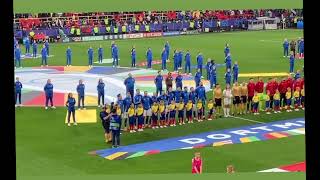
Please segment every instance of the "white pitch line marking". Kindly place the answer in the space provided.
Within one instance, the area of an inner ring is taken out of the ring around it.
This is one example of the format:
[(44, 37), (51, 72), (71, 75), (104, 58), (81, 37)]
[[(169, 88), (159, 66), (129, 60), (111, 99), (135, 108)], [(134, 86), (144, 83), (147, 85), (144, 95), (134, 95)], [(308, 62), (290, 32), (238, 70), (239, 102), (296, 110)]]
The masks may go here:
[(232, 116), (228, 116), (230, 117), (243, 120), (253, 122), (263, 124), (267, 124), (263, 122), (262, 122), (249, 119), (245, 118), (238, 117)]

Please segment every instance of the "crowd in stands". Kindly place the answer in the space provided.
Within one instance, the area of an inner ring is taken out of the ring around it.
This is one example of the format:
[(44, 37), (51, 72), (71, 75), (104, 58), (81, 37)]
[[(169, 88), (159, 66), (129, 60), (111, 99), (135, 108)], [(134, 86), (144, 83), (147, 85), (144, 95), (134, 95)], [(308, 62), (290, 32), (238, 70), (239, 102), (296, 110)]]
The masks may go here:
[(14, 25), (14, 29), (18, 30), (21, 29), (25, 30), (38, 29), (45, 29), (58, 28), (88, 26), (102, 26), (138, 24), (149, 24), (151, 23), (156, 24), (164, 22), (171, 22), (192, 21), (196, 20), (203, 21), (209, 20), (244, 19), (253, 19), (259, 17), (273, 17), (286, 18), (288, 22), (293, 22), (293, 24), (297, 17), (303, 17), (303, 10), (275, 9), (266, 9), (262, 10), (256, 9), (258, 10), (212, 10), (198, 11), (200, 10), (192, 11), (170, 11), (162, 12), (158, 11), (138, 12), (110, 12), (106, 13), (102, 12), (88, 13), (50, 13), (28, 14), (15, 14)]

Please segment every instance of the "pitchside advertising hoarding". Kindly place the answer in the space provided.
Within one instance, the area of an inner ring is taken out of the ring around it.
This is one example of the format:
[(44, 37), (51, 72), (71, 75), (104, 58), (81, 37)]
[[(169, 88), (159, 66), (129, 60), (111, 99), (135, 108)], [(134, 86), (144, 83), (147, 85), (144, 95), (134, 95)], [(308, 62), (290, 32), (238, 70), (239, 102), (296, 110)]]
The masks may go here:
[(152, 37), (159, 37), (163, 36), (163, 33), (161, 32), (152, 32), (150, 33), (143, 33), (143, 37), (147, 38)]
[(143, 38), (143, 33), (134, 33), (132, 34), (125, 34), (123, 35), (123, 39), (130, 39)]
[(180, 35), (180, 32), (178, 31), (175, 31), (171, 32), (165, 32), (164, 31), (163, 36), (173, 36)]
[(83, 38), (82, 36), (82, 41), (93, 41), (104, 40), (104, 36), (84, 36)]

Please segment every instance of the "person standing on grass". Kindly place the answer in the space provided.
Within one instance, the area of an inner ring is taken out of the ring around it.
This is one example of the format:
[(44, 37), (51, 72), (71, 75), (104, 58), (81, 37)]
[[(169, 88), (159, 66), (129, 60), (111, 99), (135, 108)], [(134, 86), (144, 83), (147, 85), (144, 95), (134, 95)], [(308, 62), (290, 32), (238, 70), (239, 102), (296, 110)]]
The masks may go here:
[(226, 84), (226, 87), (222, 94), (223, 94), (223, 98), (224, 112), (224, 117), (229, 117), (230, 115), (230, 111), (232, 99), (232, 92), (229, 84)]
[(208, 58), (206, 66), (206, 76), (207, 80), (210, 80), (210, 72), (212, 65), (211, 60), (212, 59)]
[(48, 57), (49, 55), (49, 44), (48, 39), (47, 41), (46, 39), (44, 44), (46, 49), (47, 55)]
[(294, 74), (294, 64), (295, 58), (293, 52), (291, 52), (289, 59), (289, 65), (290, 63), (289, 72), (290, 74)]
[(217, 114), (217, 116), (220, 116), (221, 118), (222, 104), (222, 92), (223, 92), (219, 84), (216, 84), (214, 89), (213, 90), (213, 98), (215, 102), (215, 106)]
[(187, 50), (185, 57), (185, 73), (187, 73), (187, 69), (190, 76), (191, 74), (191, 56), (189, 52), (189, 50)]
[(225, 59), (226, 67), (226, 69), (231, 69), (232, 67), (232, 62), (231, 55), (229, 52)]
[(30, 54), (30, 42), (29, 37), (27, 37), (25, 43), (25, 54)]
[(182, 77), (181, 72), (178, 72), (178, 74), (175, 79), (176, 87), (177, 90), (178, 88), (182, 89), (183, 85), (182, 83), (183, 79), (183, 75)]
[(100, 117), (102, 124), (103, 127), (105, 132), (104, 137), (105, 135), (105, 142), (107, 143), (111, 142), (110, 125), (110, 118), (109, 113), (110, 115), (110, 108), (108, 104), (107, 106), (103, 106), (102, 111), (100, 113)]
[(201, 52), (199, 52), (197, 58), (196, 57), (197, 61), (197, 69), (200, 69), (201, 77), (202, 79), (203, 77), (202, 71), (203, 65), (203, 60), (204, 58)]
[(169, 42), (167, 41), (165, 45), (165, 49), (164, 47), (166, 54), (166, 60), (168, 61), (169, 60), (170, 48)]
[(110, 47), (111, 51), (111, 57), (114, 62), (114, 56), (113, 52), (114, 54), (113, 49), (115, 46), (115, 41), (112, 41), (111, 44), (111, 49)]
[(47, 50), (44, 44), (43, 47), (41, 51), (42, 58), (41, 67), (43, 67), (43, 65), (47, 66), (48, 68), (47, 57)]
[(134, 102), (135, 108), (139, 107), (137, 106), (142, 103), (142, 98), (143, 98), (141, 94), (140, 93), (140, 89), (136, 89), (136, 94), (133, 99), (133, 104)]
[(253, 104), (252, 100), (254, 95), (255, 89), (255, 84), (253, 78), (250, 78), (249, 81), (248, 85), (247, 83), (248, 96), (247, 111), (247, 112), (251, 112), (253, 108)]
[(147, 63), (147, 68), (150, 69), (152, 68), (152, 61), (153, 57), (151, 48), (149, 47), (146, 53)]
[(216, 65), (214, 60), (211, 60), (210, 76), (210, 89), (213, 89), (215, 85), (216, 83), (217, 85), (217, 76), (216, 69)]
[(197, 95), (197, 99), (200, 100), (201, 100), (202, 104), (202, 119), (205, 119), (204, 113), (204, 109), (206, 102), (207, 99), (206, 94), (205, 87), (203, 86), (203, 82), (200, 82), (200, 84), (196, 89), (195, 91)]
[(99, 64), (102, 64), (103, 56), (103, 49), (101, 45), (100, 46), (98, 49), (98, 60)]
[(110, 129), (112, 133), (112, 148), (118, 148), (120, 145), (120, 132), (121, 126), (120, 128), (121, 123), (121, 119), (119, 115), (118, 115), (116, 111), (118, 110), (114, 109), (113, 109), (111, 113), (110, 122)]
[(133, 46), (131, 50), (131, 67), (136, 67), (136, 50), (134, 46)]
[(162, 64), (162, 71), (167, 70), (166, 63), (166, 62), (168, 58), (167, 52), (165, 48), (162, 50), (161, 56)]
[(162, 88), (163, 76), (161, 75), (161, 71), (158, 71), (158, 74), (155, 79), (154, 82), (156, 86), (156, 94), (157, 96), (162, 94)]
[(85, 85), (83, 84), (83, 80), (81, 79), (80, 78), (79, 83), (76, 90), (77, 90), (78, 96), (78, 109), (80, 110), (81, 104), (82, 102), (82, 109), (85, 109), (84, 105), (85, 91)]
[(113, 67), (120, 67), (119, 64), (119, 53), (118, 46), (114, 44), (113, 49), (112, 47), (113, 55)]
[(183, 54), (183, 50), (180, 50), (178, 54), (178, 60), (179, 64), (178, 65), (178, 69), (180, 69), (181, 71), (182, 67)]
[(240, 98), (241, 92), (240, 87), (237, 82), (235, 82), (232, 88), (233, 100), (233, 106), (234, 104), (232, 114), (235, 115), (241, 114), (240, 113), (240, 104), (241, 100)]
[(293, 52), (294, 57), (296, 54), (296, 43), (293, 39), (290, 43), (290, 51)]
[(128, 111), (130, 107), (130, 106), (132, 103), (132, 98), (130, 93), (128, 92), (127, 91), (127, 96), (125, 97), (123, 101), (124, 109), (123, 115), (124, 121), (124, 131), (127, 131), (128, 117), (129, 119), (128, 115)]
[(240, 115), (243, 114), (247, 114), (245, 113), (249, 110), (244, 108), (248, 107), (247, 106), (247, 102), (248, 92), (247, 83), (243, 82), (240, 87), (241, 102), (240, 107)]
[(304, 39), (302, 38), (299, 44), (300, 53), (299, 54), (299, 59), (305, 58), (304, 57)]
[(21, 63), (21, 50), (19, 46), (20, 45), (17, 45), (14, 53), (15, 55), (15, 68), (18, 67), (22, 68)]
[(227, 72), (225, 74), (225, 80), (226, 84), (232, 85), (231, 84), (231, 70), (229, 69), (227, 69)]
[(283, 43), (283, 47), (284, 53), (283, 57), (289, 57), (289, 43), (287, 39), (285, 39)]
[(232, 71), (233, 77), (233, 83), (238, 82), (239, 68), (238, 63), (239, 62), (235, 61)]
[(149, 97), (147, 90), (146, 92), (145, 90), (144, 95), (142, 98), (142, 102), (144, 110), (143, 115), (145, 120), (145, 124), (144, 127), (149, 127), (149, 128), (151, 127), (151, 123), (152, 109), (151, 111), (152, 100), (150, 96)]
[(172, 78), (171, 72), (168, 72), (168, 74), (165, 80), (166, 86), (166, 87), (167, 93), (171, 87), (172, 89), (173, 80), (173, 76)]
[(263, 79), (259, 77), (258, 80), (258, 81), (255, 85), (255, 92), (256, 90), (258, 97), (259, 95), (259, 102), (260, 106), (259, 107), (259, 111), (262, 111), (263, 97), (264, 88), (264, 84)]
[(281, 108), (284, 108), (285, 106), (285, 96), (287, 89), (286, 90), (287, 86), (287, 83), (286, 78), (283, 78), (279, 85), (278, 89), (280, 94), (279, 104)]
[(68, 98), (66, 104), (66, 105), (68, 109), (68, 116), (67, 120), (68, 122), (68, 126), (70, 126), (70, 116), (72, 115), (73, 120), (73, 124), (76, 125), (77, 125), (77, 123), (75, 119), (75, 106), (76, 102), (75, 98), (74, 98), (72, 93), (70, 93), (68, 94)]
[(174, 72), (178, 72), (179, 66), (178, 68), (179, 62), (179, 55), (177, 50), (174, 50), (173, 60), (174, 62)]
[(201, 81), (201, 69), (198, 69), (196, 73), (194, 78), (196, 87), (198, 87)]
[(196, 152), (195, 155), (195, 156), (192, 160), (192, 174), (202, 174), (202, 168), (203, 170), (202, 165), (202, 160), (200, 154), (200, 152)]
[[(97, 88), (98, 94), (98, 107), (103, 107), (104, 105), (104, 99), (105, 91), (104, 87), (105, 89), (105, 84), (101, 78), (100, 78), (98, 82)], [(102, 105), (101, 103), (102, 101)]]
[[(15, 88), (15, 107), (21, 106), (21, 93), (22, 87), (23, 87), (21, 82), (19, 81), (19, 77), (16, 77)], [(16, 103), (19, 101), (19, 104)]]
[(37, 50), (38, 46), (35, 40), (34, 41), (32, 45), (33, 51), (33, 58), (36, 58), (37, 56)]
[(128, 76), (129, 77), (125, 79), (124, 84), (126, 87), (126, 93), (127, 93), (129, 92), (131, 96), (132, 100), (133, 100), (134, 95), (134, 91), (135, 79), (133, 78), (131, 73), (129, 73)]
[(73, 59), (71, 59), (72, 55), (72, 51), (70, 47), (69, 45), (66, 51), (66, 55), (67, 61), (66, 66), (71, 66), (72, 62), (71, 60)]
[(92, 67), (93, 61), (93, 52), (94, 54), (92, 47), (89, 48), (87, 54), (88, 52), (88, 63), (89, 67)]
[(53, 104), (53, 84), (51, 83), (51, 79), (48, 79), (46, 85), (44, 87), (45, 95), (46, 99), (45, 104), (45, 109), (48, 109), (48, 104), (50, 100), (51, 106), (52, 107), (50, 108), (55, 109), (55, 106)]
[(225, 47), (224, 52), (226, 58), (227, 56), (230, 52), (230, 49), (228, 44), (226, 44)]

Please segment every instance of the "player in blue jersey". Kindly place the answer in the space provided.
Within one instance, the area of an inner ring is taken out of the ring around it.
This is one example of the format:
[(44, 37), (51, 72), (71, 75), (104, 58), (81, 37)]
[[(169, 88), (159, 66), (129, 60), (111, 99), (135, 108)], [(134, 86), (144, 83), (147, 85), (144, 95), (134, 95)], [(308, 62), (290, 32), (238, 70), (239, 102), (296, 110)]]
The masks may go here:
[(103, 49), (101, 45), (100, 46), (98, 49), (98, 60), (99, 64), (102, 64), (103, 56)]
[(233, 83), (238, 82), (239, 68), (238, 63), (239, 62), (235, 61), (232, 71), (233, 79)]
[(295, 59), (294, 54), (292, 51), (289, 58), (289, 73), (292, 74), (294, 73), (294, 63)]
[(230, 52), (229, 44), (226, 44), (224, 50), (225, 57), (227, 57), (227, 56)]
[(136, 67), (136, 50), (134, 45), (131, 50), (131, 67)]
[(283, 57), (289, 57), (289, 43), (287, 39), (285, 39), (283, 43), (283, 54), (284, 52)]
[(72, 62), (72, 51), (70, 47), (69, 45), (66, 51), (66, 55), (67, 61), (66, 66), (71, 66)]
[(17, 45), (14, 51), (16, 52), (14, 52), (15, 58), (15, 68), (18, 67), (22, 68), (21, 63), (21, 50), (19, 46), (20, 45)]
[(225, 80), (226, 84), (229, 84), (230, 86), (231, 82), (231, 70), (229, 69), (227, 69), (227, 72), (225, 74)]
[(169, 42), (167, 41), (165, 45), (166, 58), (167, 62), (169, 60), (170, 48)]
[(162, 91), (163, 76), (161, 75), (161, 71), (158, 71), (158, 74), (155, 79), (154, 82), (156, 86), (156, 95), (161, 95)]
[(101, 78), (100, 78), (98, 82), (97, 88), (98, 96), (98, 107), (102, 107), (104, 106), (105, 90), (105, 84)]
[[(23, 88), (22, 84), (19, 80), (19, 77), (16, 77), (16, 81), (14, 86), (15, 88), (15, 107), (21, 106), (21, 96), (22, 88)], [(19, 100), (19, 104), (18, 102)]]
[(94, 54), (92, 47), (90, 47), (87, 52), (88, 56), (88, 66), (91, 67), (92, 67), (93, 61), (93, 55), (94, 57), (93, 53)]
[[(85, 97), (85, 86), (83, 82), (83, 80), (79, 80), (79, 84), (78, 84), (76, 89), (78, 94), (78, 108), (79, 110), (84, 109), (85, 109), (84, 101)], [(81, 106), (82, 103), (82, 108)]]
[(161, 54), (162, 67), (162, 71), (165, 70), (167, 70), (166, 63), (166, 62), (168, 58), (167, 51), (164, 47)]
[(44, 44), (43, 47), (41, 51), (41, 55), (42, 59), (41, 63), (41, 67), (43, 67), (43, 65), (48, 66), (47, 59), (48, 55), (47, 57), (47, 50)]
[(201, 77), (202, 79), (203, 77), (202, 71), (203, 65), (203, 60), (204, 58), (201, 52), (199, 52), (196, 59), (197, 59), (197, 69), (200, 69)]
[(120, 67), (119, 64), (119, 50), (117, 45), (114, 45), (112, 49), (113, 55), (113, 67)]
[(147, 63), (147, 68), (150, 69), (152, 68), (152, 63), (153, 57), (151, 48), (149, 47), (146, 53)]
[(187, 73), (187, 69), (190, 76), (191, 74), (191, 56), (189, 52), (189, 50), (187, 50), (185, 57), (185, 73)]
[(174, 61), (174, 71), (177, 72), (178, 72), (179, 66), (179, 54), (177, 50), (174, 50), (173, 63)]

